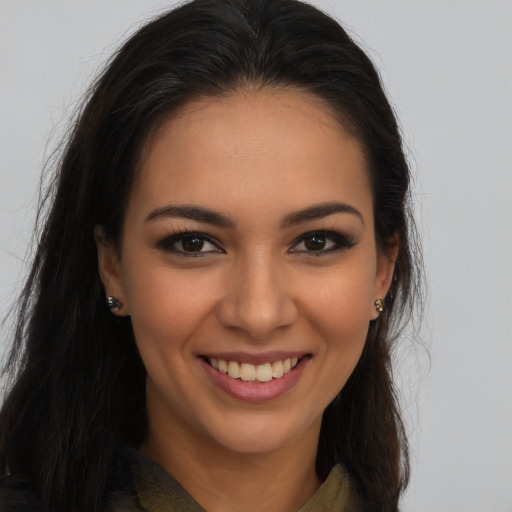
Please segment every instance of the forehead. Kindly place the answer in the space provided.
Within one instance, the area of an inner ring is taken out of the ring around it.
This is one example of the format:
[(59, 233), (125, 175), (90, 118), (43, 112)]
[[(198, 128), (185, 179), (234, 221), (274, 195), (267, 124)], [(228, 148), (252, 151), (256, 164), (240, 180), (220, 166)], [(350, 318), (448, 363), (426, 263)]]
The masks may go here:
[(360, 142), (344, 128), (330, 107), (319, 98), (297, 90), (266, 90), (256, 91), (243, 90), (221, 97), (203, 97), (189, 103), (160, 126), (146, 145), (140, 174), (132, 192), (134, 201), (143, 198), (153, 202), (196, 202), (217, 207), (221, 196), (226, 204), (235, 199), (260, 201), (259, 207), (268, 207), (284, 202), (291, 208), (302, 207), (304, 202), (318, 202), (360, 196), (362, 191), (369, 197), (369, 184), (365, 158)]

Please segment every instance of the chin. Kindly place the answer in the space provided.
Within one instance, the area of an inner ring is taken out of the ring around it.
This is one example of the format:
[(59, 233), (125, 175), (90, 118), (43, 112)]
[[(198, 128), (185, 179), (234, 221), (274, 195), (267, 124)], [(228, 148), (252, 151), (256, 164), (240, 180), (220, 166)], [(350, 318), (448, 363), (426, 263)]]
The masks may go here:
[(307, 439), (318, 439), (321, 421), (321, 417), (310, 425), (305, 424), (298, 428), (299, 420), (292, 421), (290, 415), (282, 422), (283, 418), (276, 418), (275, 414), (257, 415), (252, 414), (247, 417), (239, 418), (228, 425), (210, 425), (206, 434), (219, 448), (243, 455), (249, 455), (266, 454), (291, 447), (298, 443), (303, 443)]

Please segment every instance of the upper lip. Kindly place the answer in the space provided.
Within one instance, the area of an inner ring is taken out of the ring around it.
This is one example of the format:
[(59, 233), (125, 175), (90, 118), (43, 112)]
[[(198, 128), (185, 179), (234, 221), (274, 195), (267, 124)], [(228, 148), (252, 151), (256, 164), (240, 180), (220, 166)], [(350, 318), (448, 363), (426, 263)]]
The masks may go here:
[(251, 353), (238, 351), (236, 352), (211, 352), (199, 354), (199, 357), (228, 361), (235, 361), (241, 363), (246, 363), (255, 365), (259, 365), (267, 363), (272, 363), (278, 361), (283, 361), (287, 359), (297, 358), (299, 359), (308, 354), (308, 352), (302, 351), (271, 351), (260, 353)]

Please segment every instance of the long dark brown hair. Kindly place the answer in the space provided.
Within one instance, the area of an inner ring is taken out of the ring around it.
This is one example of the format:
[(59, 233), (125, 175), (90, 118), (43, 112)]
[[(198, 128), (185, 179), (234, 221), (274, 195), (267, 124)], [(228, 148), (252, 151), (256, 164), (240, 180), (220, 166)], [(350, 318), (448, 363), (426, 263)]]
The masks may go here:
[(91, 89), (57, 163), (55, 177), (42, 202), (39, 240), (32, 267), (18, 304), (17, 328), (6, 368), (12, 383), (0, 413), (0, 475), (12, 482), (26, 482), (45, 511), (101, 511), (115, 450), (124, 445), (139, 447), (146, 435), (145, 371), (136, 348), (129, 317), (121, 318), (109, 313), (99, 275), (93, 227), (100, 224), (109, 240), (119, 240), (127, 199), (137, 173), (144, 145), (152, 131), (184, 104), (200, 96), (217, 96), (248, 87), (291, 87), (318, 96), (328, 103), (343, 125), (360, 140), (365, 150), (373, 195), (376, 240), (383, 251), (398, 234), (399, 248), (391, 290), (385, 300), (385, 311), (371, 324), (362, 357), (345, 387), (324, 413), (317, 459), (317, 472), (323, 479), (336, 462), (345, 464), (368, 511), (396, 511), (400, 494), (407, 484), (409, 467), (407, 444), (391, 374), (391, 349), (404, 323), (409, 321), (421, 276), (409, 209), (409, 172), (397, 123), (373, 64), (336, 21), (311, 6), (295, 0), (196, 0), (180, 6), (145, 25), (122, 46)]

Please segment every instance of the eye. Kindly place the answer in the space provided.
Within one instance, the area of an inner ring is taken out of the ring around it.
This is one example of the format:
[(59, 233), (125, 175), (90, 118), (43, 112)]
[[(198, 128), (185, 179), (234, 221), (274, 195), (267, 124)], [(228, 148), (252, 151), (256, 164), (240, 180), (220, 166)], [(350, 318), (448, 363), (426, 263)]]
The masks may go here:
[(213, 242), (209, 236), (203, 233), (181, 232), (183, 233), (177, 233), (165, 238), (157, 243), (157, 247), (162, 250), (179, 254), (183, 256), (192, 257), (203, 256), (209, 253), (215, 253), (222, 252), (217, 245)]
[(352, 247), (354, 244), (353, 240), (349, 237), (340, 233), (329, 231), (315, 231), (313, 232), (305, 233), (294, 242), (291, 252), (298, 252), (319, 255), (336, 251)]

